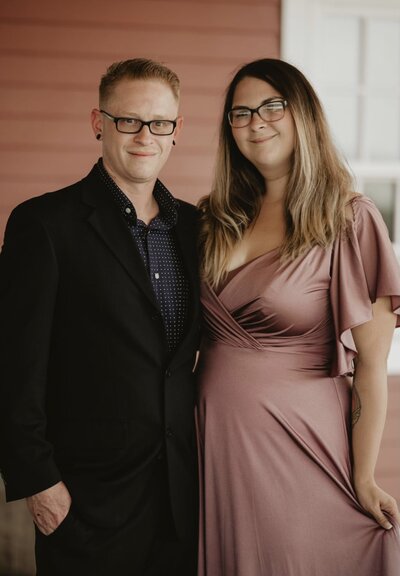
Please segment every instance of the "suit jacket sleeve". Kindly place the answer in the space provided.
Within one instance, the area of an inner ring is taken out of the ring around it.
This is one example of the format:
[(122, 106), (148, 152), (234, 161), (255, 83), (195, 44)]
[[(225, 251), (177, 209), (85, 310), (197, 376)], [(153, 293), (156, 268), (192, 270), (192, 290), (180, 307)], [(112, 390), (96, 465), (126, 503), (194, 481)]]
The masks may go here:
[(52, 445), (46, 440), (46, 384), (54, 308), (58, 281), (58, 271), (54, 247), (45, 226), (35, 214), (34, 203), (29, 201), (14, 209), (7, 225), (4, 244), (0, 259), (0, 454), (0, 469), (5, 484), (7, 500), (19, 499), (39, 492), (57, 483), (61, 478), (53, 457)]

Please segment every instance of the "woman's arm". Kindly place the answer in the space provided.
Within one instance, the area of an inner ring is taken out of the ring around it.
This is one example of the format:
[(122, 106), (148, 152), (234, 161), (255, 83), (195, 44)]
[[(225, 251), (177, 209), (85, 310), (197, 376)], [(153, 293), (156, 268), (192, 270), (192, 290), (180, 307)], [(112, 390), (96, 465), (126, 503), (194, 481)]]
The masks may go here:
[(395, 316), (391, 310), (389, 298), (379, 298), (373, 305), (373, 319), (351, 330), (358, 353), (357, 357), (353, 389), (352, 423), (353, 471), (354, 486), (360, 503), (376, 520), (382, 527), (388, 529), (392, 527), (384, 512), (388, 513), (399, 522), (400, 516), (396, 501), (377, 486), (374, 476), (386, 415), (387, 399), (387, 381), (386, 366), (395, 324)]

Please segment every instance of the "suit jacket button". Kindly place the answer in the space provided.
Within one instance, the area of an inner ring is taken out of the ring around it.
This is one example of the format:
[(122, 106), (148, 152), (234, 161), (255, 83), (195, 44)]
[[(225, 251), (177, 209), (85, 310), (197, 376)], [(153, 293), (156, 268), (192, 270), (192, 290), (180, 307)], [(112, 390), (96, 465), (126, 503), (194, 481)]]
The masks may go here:
[(165, 375), (167, 378), (171, 376), (171, 372), (170, 369), (166, 369), (165, 371)]
[(174, 433), (171, 427), (167, 426), (166, 429), (166, 437), (168, 438), (172, 438), (174, 437)]

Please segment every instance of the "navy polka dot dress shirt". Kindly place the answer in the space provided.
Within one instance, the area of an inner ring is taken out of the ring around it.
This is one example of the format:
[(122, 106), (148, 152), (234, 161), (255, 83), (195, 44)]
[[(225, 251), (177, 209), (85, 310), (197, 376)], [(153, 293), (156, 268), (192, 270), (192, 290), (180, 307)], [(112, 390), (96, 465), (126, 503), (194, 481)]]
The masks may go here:
[(141, 256), (150, 278), (163, 320), (169, 352), (173, 352), (179, 344), (185, 330), (188, 313), (189, 299), (189, 284), (178, 247), (174, 229), (177, 221), (179, 204), (160, 181), (156, 181), (153, 193), (159, 207), (159, 214), (147, 225), (137, 217), (135, 209), (132, 203), (107, 172), (100, 157), (97, 167), (107, 187), (110, 191), (128, 225), (137, 248)]

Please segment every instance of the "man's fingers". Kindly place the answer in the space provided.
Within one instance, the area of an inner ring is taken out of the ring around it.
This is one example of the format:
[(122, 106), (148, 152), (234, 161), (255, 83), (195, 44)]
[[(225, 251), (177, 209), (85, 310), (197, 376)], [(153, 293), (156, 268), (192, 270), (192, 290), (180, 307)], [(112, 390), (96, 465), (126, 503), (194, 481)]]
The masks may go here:
[(59, 511), (56, 513), (44, 513), (46, 514), (38, 513), (34, 514), (33, 518), (35, 523), (39, 529), (43, 534), (47, 536), (54, 532), (60, 525), (64, 520), (69, 511), (64, 512)]
[(46, 517), (39, 513), (38, 513), (33, 516), (34, 521), (40, 532), (47, 536), (51, 534), (54, 530), (51, 525), (47, 522), (46, 521)]
[(66, 516), (71, 505), (71, 497), (66, 487), (62, 481), (55, 485), (39, 493), (32, 495), (26, 499), (29, 510), (39, 530), (45, 535), (49, 535), (56, 530)]

